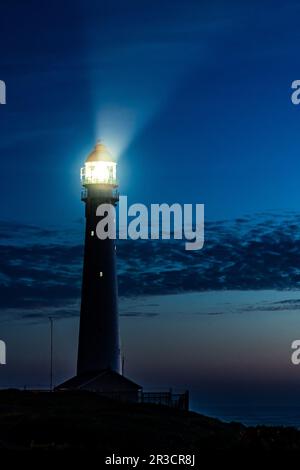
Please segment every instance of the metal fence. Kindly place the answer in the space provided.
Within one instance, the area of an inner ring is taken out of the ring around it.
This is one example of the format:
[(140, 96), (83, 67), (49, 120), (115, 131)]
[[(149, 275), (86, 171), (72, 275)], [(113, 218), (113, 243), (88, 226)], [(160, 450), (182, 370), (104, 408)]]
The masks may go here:
[(178, 409), (189, 410), (189, 394), (188, 390), (183, 393), (173, 393), (172, 391), (164, 392), (144, 392), (142, 391), (140, 395), (140, 403), (151, 403), (159, 405), (162, 405)]

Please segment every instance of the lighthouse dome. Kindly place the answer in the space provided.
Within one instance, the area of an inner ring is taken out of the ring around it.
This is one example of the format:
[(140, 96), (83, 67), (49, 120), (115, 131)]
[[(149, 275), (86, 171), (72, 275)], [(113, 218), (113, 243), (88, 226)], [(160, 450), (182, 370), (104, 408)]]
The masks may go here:
[(99, 140), (92, 151), (88, 156), (85, 162), (84, 167), (81, 168), (81, 181), (83, 186), (98, 185), (108, 185), (113, 187), (117, 187), (116, 170), (117, 164), (116, 162), (104, 144)]
[(97, 141), (96, 145), (92, 151), (88, 156), (86, 160), (86, 162), (96, 162), (100, 161), (107, 162), (113, 162), (114, 160), (113, 156), (110, 153), (107, 148), (101, 141)]

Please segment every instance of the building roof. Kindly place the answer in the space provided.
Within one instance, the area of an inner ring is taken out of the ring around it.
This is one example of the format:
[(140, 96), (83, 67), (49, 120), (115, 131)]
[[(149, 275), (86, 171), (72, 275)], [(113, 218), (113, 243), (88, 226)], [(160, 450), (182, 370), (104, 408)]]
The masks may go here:
[(97, 141), (96, 145), (92, 151), (88, 156), (86, 160), (86, 162), (106, 161), (110, 162), (114, 162), (114, 158), (113, 157), (110, 153), (107, 148), (101, 141)]
[(101, 370), (103, 371), (93, 372), (75, 376), (56, 387), (56, 390), (64, 390), (68, 389), (73, 390), (85, 390), (109, 392), (130, 391), (142, 389), (142, 387), (129, 379), (111, 370)]

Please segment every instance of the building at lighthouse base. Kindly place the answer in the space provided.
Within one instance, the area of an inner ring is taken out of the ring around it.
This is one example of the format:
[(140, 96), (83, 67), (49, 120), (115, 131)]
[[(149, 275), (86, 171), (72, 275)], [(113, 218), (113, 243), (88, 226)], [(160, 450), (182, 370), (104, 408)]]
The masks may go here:
[(138, 402), (142, 391), (142, 387), (134, 382), (121, 375), (114, 371), (108, 369), (96, 372), (88, 372), (84, 374), (74, 376), (74, 377), (64, 382), (55, 388), (55, 391), (59, 391), (78, 390), (95, 392), (107, 397), (124, 401)]

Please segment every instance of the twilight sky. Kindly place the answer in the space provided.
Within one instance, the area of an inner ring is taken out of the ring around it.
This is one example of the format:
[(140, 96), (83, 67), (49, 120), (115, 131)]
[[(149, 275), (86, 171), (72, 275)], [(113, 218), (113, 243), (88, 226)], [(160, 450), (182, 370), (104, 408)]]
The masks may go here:
[[(56, 316), (56, 372), (58, 381), (73, 374), (75, 362), (81, 274), (84, 207), (80, 200), (79, 169), (97, 138), (101, 137), (118, 159), (120, 193), (128, 196), (129, 202), (158, 203), (205, 203), (206, 243), (201, 252), (185, 252), (181, 242), (121, 242), (118, 247), (120, 310), (128, 375), (149, 385), (188, 387), (209, 397), (214, 389), (215, 399), (232, 400), (235, 395), (248, 399), (245, 389), (259, 400), (271, 395), (283, 400), (298, 387), (300, 370), (290, 365), (290, 342), (300, 336), (299, 306), (300, 256), (299, 217), (300, 197), (299, 181), (300, 165), (299, 150), (300, 108), (291, 104), (291, 81), (300, 78), (298, 53), (300, 1), (288, 1), (276, 6), (270, 1), (227, 2), (221, 1), (53, 1), (49, 2), (6, 0), (1, 2), (0, 77), (7, 84), (7, 104), (0, 107), (0, 150), (2, 169), (0, 196), (0, 339), (7, 339), (9, 364), (0, 370), (0, 384), (47, 384), (48, 338), (47, 316)], [(177, 343), (185, 350), (178, 364)]]

